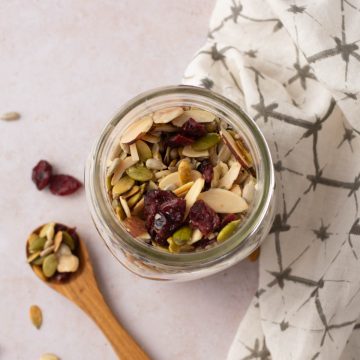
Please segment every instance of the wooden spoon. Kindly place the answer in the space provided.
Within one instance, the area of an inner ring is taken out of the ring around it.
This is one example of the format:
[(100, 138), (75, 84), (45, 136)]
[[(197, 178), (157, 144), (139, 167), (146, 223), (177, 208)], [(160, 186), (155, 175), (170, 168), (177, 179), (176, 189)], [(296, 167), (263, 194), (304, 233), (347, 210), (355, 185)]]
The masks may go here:
[[(121, 360), (151, 360), (141, 348), (119, 323), (106, 303), (97, 285), (93, 269), (88, 252), (83, 242), (79, 239), (78, 251), (77, 255), (80, 261), (79, 269), (64, 283), (52, 281), (45, 278), (39, 267), (35, 265), (31, 265), (32, 269), (40, 279), (53, 289), (67, 298), (78, 306), (87, 314), (91, 317), (103, 332), (110, 342), (115, 352)], [(33, 232), (38, 233), (41, 228), (41, 226)], [(26, 244), (26, 250), (28, 255), (28, 247)]]

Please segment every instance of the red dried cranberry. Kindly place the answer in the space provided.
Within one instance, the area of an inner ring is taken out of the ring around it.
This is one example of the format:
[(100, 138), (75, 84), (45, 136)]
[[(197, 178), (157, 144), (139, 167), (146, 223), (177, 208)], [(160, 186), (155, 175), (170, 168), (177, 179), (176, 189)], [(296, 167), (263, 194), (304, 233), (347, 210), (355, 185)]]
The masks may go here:
[(218, 228), (220, 224), (220, 219), (217, 213), (212, 209), (202, 200), (197, 200), (191, 208), (189, 214), (189, 218), (190, 222), (193, 226), (198, 228), (204, 236), (208, 235)]
[(54, 276), (50, 279), (52, 280), (59, 283), (64, 283), (68, 281), (72, 273), (70, 272), (64, 272), (62, 273), (56, 272)]
[(196, 249), (201, 248), (199, 249), (203, 249), (207, 246), (215, 242), (216, 241), (216, 237), (215, 237), (212, 239), (204, 238), (200, 240), (193, 244), (193, 245)]
[(42, 160), (38, 162), (38, 163), (32, 170), (32, 180), (36, 185), (38, 190), (42, 190), (43, 189), (49, 184), (51, 176), (52, 176), (52, 167), (50, 163), (45, 160)]
[(194, 140), (188, 137), (184, 136), (180, 134), (176, 134), (168, 139), (168, 143), (167, 141), (168, 146), (174, 148), (188, 145), (192, 144), (194, 141)]
[(219, 229), (221, 229), (229, 223), (236, 220), (237, 218), (235, 214), (226, 214), (222, 219), (221, 224)]
[(205, 190), (209, 188), (211, 186), (211, 182), (213, 178), (213, 167), (209, 159), (204, 159), (200, 164), (198, 167), (198, 169), (202, 174), (205, 181)]
[(153, 190), (145, 194), (144, 203), (144, 207), (145, 225), (151, 237), (159, 244), (165, 246), (167, 245), (167, 239), (175, 230), (181, 226), (185, 211), (186, 203), (184, 199), (177, 198), (171, 191)]
[(53, 194), (62, 196), (71, 194), (78, 190), (82, 185), (78, 180), (71, 176), (67, 175), (53, 175), (50, 180), (50, 190)]
[(181, 133), (185, 136), (187, 136), (193, 138), (198, 138), (203, 136), (207, 133), (206, 128), (203, 124), (196, 122), (194, 119), (190, 118), (189, 120), (185, 122), (181, 129)]

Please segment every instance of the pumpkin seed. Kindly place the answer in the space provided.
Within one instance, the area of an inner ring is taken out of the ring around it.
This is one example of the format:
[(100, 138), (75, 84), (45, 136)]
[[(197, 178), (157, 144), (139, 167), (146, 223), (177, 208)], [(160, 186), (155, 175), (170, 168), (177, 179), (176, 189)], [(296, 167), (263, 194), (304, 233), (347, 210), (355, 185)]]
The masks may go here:
[(135, 206), (137, 202), (141, 199), (142, 195), (141, 191), (140, 193), (139, 191), (138, 193), (134, 195), (130, 198), (127, 201), (128, 206), (131, 208)]
[(142, 140), (137, 140), (136, 143), (137, 150), (140, 158), (140, 161), (145, 162), (147, 161), (145, 160), (152, 158), (152, 153), (150, 148), (146, 142)]
[(40, 265), (38, 266), (42, 265), (45, 257), (44, 256), (40, 256), (38, 257), (30, 263), (33, 265)]
[(34, 326), (38, 329), (41, 327), (42, 323), (42, 312), (39, 306), (35, 305), (32, 305), (30, 308), (29, 312), (31, 321)]
[(180, 251), (181, 247), (174, 242), (172, 237), (170, 237), (167, 239), (168, 245), (169, 243), (169, 247), (168, 249), (170, 253), (178, 253)]
[(135, 183), (134, 179), (130, 177), (125, 175), (115, 184), (112, 190), (112, 194), (113, 198), (116, 198), (130, 190), (134, 185)]
[(79, 266), (79, 259), (77, 256), (71, 255), (63, 255), (59, 257), (59, 258), (57, 266), (57, 271), (61, 273), (66, 272), (75, 272), (78, 270)]
[(126, 217), (126, 215), (121, 205), (119, 204), (120, 205), (116, 207), (115, 210), (117, 216), (120, 220), (124, 220)]
[(134, 180), (143, 182), (151, 180), (153, 176), (153, 173), (147, 168), (143, 166), (133, 166), (126, 170), (127, 175)]
[(133, 210), (133, 214), (136, 215), (140, 215), (142, 212), (144, 208), (144, 197), (142, 197), (142, 199), (138, 201), (136, 205), (134, 206)]
[(62, 234), (63, 239), (63, 243), (67, 245), (71, 250), (72, 251), (74, 251), (76, 246), (76, 243), (72, 236), (66, 231), (63, 231)]
[(114, 174), (111, 181), (111, 185), (115, 185), (122, 177), (125, 171), (129, 168), (137, 163), (137, 161), (134, 161), (130, 156), (122, 160), (121, 160), (119, 165)]
[(32, 253), (43, 249), (46, 241), (46, 238), (38, 236), (37, 234), (31, 234), (30, 238), (29, 239), (29, 252)]
[(217, 242), (222, 242), (229, 238), (235, 231), (237, 227), (240, 222), (240, 220), (236, 220), (229, 223), (222, 228), (217, 237)]
[(144, 116), (133, 123), (125, 130), (123, 135), (120, 140), (121, 143), (129, 143), (131, 142), (143, 134), (147, 133), (149, 131), (153, 124), (153, 120), (151, 116)]
[(192, 180), (192, 176), (191, 174), (192, 168), (189, 161), (184, 159), (179, 162), (178, 169), (180, 182), (181, 184), (185, 184), (191, 181)]
[(34, 259), (35, 261), (40, 255), (40, 251), (37, 251), (35, 252), (28, 257), (27, 260), (28, 263), (34, 263)]
[(43, 226), (41, 230), (40, 231), (39, 236), (42, 237), (46, 237), (48, 241), (52, 241), (54, 237), (55, 229), (55, 225), (54, 221)]
[(20, 115), (18, 112), (9, 112), (2, 114), (0, 117), (1, 120), (10, 121), (12, 121), (20, 119), (21, 116)]
[[(122, 195), (123, 198), (126, 199), (130, 198), (131, 197), (140, 191), (140, 186), (134, 185), (129, 191)], [(119, 205), (117, 203), (117, 205), (115, 207)]]
[(176, 244), (180, 246), (185, 244), (191, 239), (192, 231), (190, 227), (188, 226), (183, 226), (175, 232), (174, 232), (172, 236), (173, 240)]
[(58, 262), (57, 258), (55, 254), (50, 254), (45, 258), (43, 263), (42, 266), (42, 271), (45, 277), (48, 278), (52, 277), (55, 273), (57, 269)]
[(43, 354), (40, 358), (39, 360), (60, 360), (55, 354), (49, 353), (45, 353), (47, 354)]
[(220, 140), (220, 136), (216, 133), (209, 133), (195, 141), (191, 146), (195, 151), (200, 151), (207, 150), (216, 145)]

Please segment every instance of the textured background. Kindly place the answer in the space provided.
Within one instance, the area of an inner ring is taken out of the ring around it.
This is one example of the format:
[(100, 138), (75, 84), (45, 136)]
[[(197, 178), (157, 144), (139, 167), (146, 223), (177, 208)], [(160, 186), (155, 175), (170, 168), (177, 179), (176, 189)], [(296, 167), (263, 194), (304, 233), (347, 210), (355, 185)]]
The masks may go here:
[[(48, 191), (38, 192), (30, 179), (31, 169), (40, 158), (47, 158), (60, 171), (82, 178), (84, 163), (92, 143), (106, 122), (125, 101), (142, 91), (158, 86), (179, 83), (184, 70), (196, 51), (205, 41), (208, 21), (213, 5), (213, 0), (153, 0), (111, 1), (97, 0), (39, 1), (0, 1), (0, 112), (17, 111), (22, 114), (22, 120), (12, 123), (0, 123), (0, 359), (35, 359), (45, 352), (53, 352), (67, 360), (88, 359), (116, 359), (109, 344), (92, 322), (73, 305), (40, 283), (30, 271), (24, 257), (24, 242), (29, 232), (39, 224), (53, 220), (76, 226), (89, 248), (101, 289), (116, 315), (155, 360), (215, 360), (224, 359), (238, 325), (256, 288), (257, 278), (256, 265), (246, 261), (218, 275), (202, 280), (181, 284), (167, 284), (152, 282), (138, 278), (124, 270), (108, 252), (92, 225), (86, 204), (84, 190), (69, 198), (54, 197)], [(28, 318), (28, 307), (34, 303), (40, 305), (44, 313), (44, 324), (40, 331), (33, 328)]]

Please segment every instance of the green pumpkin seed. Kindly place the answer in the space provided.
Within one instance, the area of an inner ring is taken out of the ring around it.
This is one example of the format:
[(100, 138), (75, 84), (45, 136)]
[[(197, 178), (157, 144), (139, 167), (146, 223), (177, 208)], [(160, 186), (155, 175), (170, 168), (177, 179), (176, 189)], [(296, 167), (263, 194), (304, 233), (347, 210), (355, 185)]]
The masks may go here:
[(129, 191), (122, 195), (123, 198), (126, 199), (131, 197), (136, 194), (140, 191), (140, 187), (136, 185), (132, 187)]
[(42, 265), (45, 257), (41, 256), (37, 257), (34, 261), (31, 262), (32, 265), (38, 265), (38, 266)]
[(183, 226), (175, 232), (172, 236), (173, 240), (176, 244), (181, 246), (182, 245), (186, 244), (191, 238), (192, 232), (191, 228), (188, 226)]
[(167, 240), (167, 241), (169, 245), (168, 249), (170, 253), (178, 253), (180, 251), (181, 247), (177, 245), (174, 241), (172, 237), (169, 237)]
[(36, 236), (31, 236), (29, 239), (29, 252), (32, 253), (43, 250), (46, 240), (46, 238), (38, 236), (37, 234), (31, 234)]
[(113, 199), (114, 198), (119, 197), (119, 196), (128, 191), (133, 187), (135, 183), (134, 179), (133, 179), (128, 176), (123, 176), (114, 186), (112, 190)]
[(140, 158), (141, 162), (146, 162), (146, 160), (152, 158), (152, 152), (150, 148), (147, 143), (142, 140), (137, 140), (136, 143), (137, 150)]
[(55, 273), (57, 268), (58, 262), (57, 258), (55, 254), (49, 254), (44, 260), (42, 267), (43, 274), (48, 278), (52, 277)]
[(42, 251), (38, 251), (32, 254), (27, 258), (27, 262), (30, 263), (34, 263), (34, 259), (35, 260), (40, 256), (40, 252)]
[(143, 166), (133, 166), (126, 170), (127, 175), (134, 180), (143, 182), (151, 180), (153, 176), (153, 173), (147, 168)]
[(229, 238), (235, 231), (237, 227), (240, 222), (240, 220), (236, 220), (227, 224), (219, 233), (217, 237), (217, 242), (222, 242)]
[(73, 252), (75, 249), (76, 245), (75, 241), (69, 233), (65, 231), (62, 231), (62, 242), (69, 246), (69, 247)]
[(192, 149), (196, 151), (203, 151), (208, 149), (212, 147), (217, 144), (220, 140), (220, 136), (216, 133), (209, 133), (204, 136), (200, 138), (191, 145)]
[(136, 205), (136, 203), (142, 198), (142, 194), (143, 193), (139, 192), (138, 193), (134, 195), (127, 200), (128, 206), (131, 208)]
[(126, 215), (120, 203), (119, 204), (115, 209), (116, 214), (117, 216), (120, 220), (124, 220), (126, 217)]

